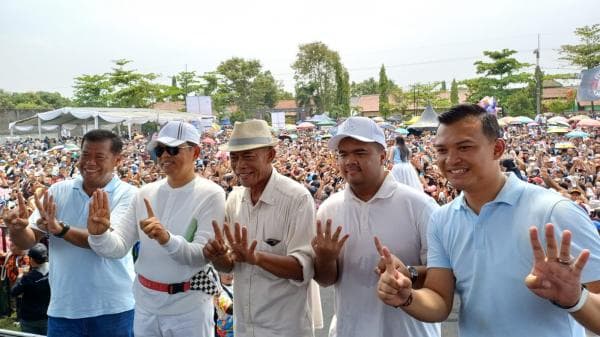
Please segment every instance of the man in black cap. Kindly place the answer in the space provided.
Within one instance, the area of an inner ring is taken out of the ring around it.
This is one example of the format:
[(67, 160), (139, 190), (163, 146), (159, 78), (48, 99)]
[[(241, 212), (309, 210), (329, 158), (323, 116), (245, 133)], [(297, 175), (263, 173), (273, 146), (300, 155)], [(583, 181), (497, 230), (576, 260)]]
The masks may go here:
[(46, 335), (47, 331), (47, 310), (50, 300), (50, 288), (48, 280), (48, 254), (46, 246), (41, 243), (36, 243), (29, 251), (31, 271), (18, 280), (11, 291), (11, 296), (17, 296), (22, 295), (21, 303), (19, 307), (19, 316), (21, 328), (23, 332)]

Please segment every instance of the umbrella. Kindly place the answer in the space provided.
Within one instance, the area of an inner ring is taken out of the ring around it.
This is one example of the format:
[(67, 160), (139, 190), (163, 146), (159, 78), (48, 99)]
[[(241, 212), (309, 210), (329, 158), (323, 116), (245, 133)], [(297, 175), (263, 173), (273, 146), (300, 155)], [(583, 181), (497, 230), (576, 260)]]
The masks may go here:
[(373, 121), (378, 122), (384, 122), (384, 119), (382, 117), (378, 116), (377, 117), (373, 117)]
[(561, 149), (575, 148), (575, 145), (569, 142), (560, 142), (562, 143), (557, 143), (554, 148)]
[(586, 115), (577, 115), (572, 117), (568, 120), (573, 121), (579, 121), (587, 119), (592, 119), (588, 116)]
[(409, 133), (408, 130), (407, 130), (403, 128), (398, 128), (394, 130), (394, 132), (402, 135), (407, 135)]
[(569, 127), (571, 125), (567, 122), (569, 121), (560, 121), (556, 120), (558, 121), (548, 121), (549, 126), (550, 125), (553, 125)]
[(568, 126), (568, 119), (562, 116), (556, 116), (551, 118), (546, 121), (551, 124), (565, 124), (565, 122)]
[(335, 126), (336, 124), (336, 122), (332, 120), (325, 120), (326, 119), (316, 122), (316, 125), (321, 126)]
[(286, 124), (285, 127), (286, 130), (291, 131), (295, 131), (297, 129), (296, 125), (290, 124)]
[(309, 122), (302, 122), (296, 127), (299, 129), (310, 129), (315, 128), (315, 125)]
[(206, 138), (202, 139), (202, 143), (205, 144), (214, 145), (216, 143), (215, 140), (209, 137), (204, 137)]
[(511, 120), (510, 124), (527, 124), (533, 122), (534, 122), (534, 120), (528, 117), (524, 116), (518, 116)]
[(582, 121), (581, 119), (577, 125), (577, 126), (582, 127), (600, 127), (600, 121), (592, 119), (583, 119)]
[(587, 133), (579, 130), (575, 130), (570, 132), (565, 135), (568, 138), (588, 138), (590, 135)]
[(420, 116), (415, 116), (413, 117), (409, 120), (404, 122), (405, 125), (411, 125), (417, 122), (420, 118)]
[(569, 129), (565, 127), (550, 127), (547, 131), (547, 133), (565, 133), (569, 132)]
[(388, 129), (393, 130), (395, 127), (389, 123), (385, 122), (382, 122), (378, 123), (379, 127), (383, 128), (384, 129)]
[(540, 125), (536, 122), (531, 122), (526, 125), (529, 127), (535, 127)]
[(498, 121), (500, 124), (504, 124), (505, 125), (511, 123), (511, 122), (513, 119), (513, 117), (511, 117), (507, 116), (509, 117), (504, 117), (499, 119)]

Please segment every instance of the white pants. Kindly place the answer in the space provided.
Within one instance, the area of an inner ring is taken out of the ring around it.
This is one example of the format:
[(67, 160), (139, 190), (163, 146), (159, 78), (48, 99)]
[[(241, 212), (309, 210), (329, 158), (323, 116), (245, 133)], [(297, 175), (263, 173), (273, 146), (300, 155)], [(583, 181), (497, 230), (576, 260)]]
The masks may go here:
[(203, 306), (200, 305), (192, 311), (182, 314), (170, 315), (158, 314), (154, 314), (144, 310), (136, 306), (134, 320), (134, 335), (137, 337), (205, 337), (214, 335), (214, 323), (212, 315), (208, 316), (203, 311)]

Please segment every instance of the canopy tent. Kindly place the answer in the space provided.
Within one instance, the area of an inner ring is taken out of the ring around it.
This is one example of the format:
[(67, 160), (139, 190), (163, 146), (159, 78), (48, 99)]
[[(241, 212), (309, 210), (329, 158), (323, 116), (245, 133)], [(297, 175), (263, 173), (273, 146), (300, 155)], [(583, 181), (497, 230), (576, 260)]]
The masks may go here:
[(131, 137), (131, 126), (134, 124), (142, 124), (152, 121), (157, 122), (161, 125), (171, 120), (182, 120), (190, 122), (202, 122), (206, 117), (210, 117), (212, 124), (212, 116), (205, 116), (195, 114), (179, 112), (150, 109), (126, 108), (98, 108), (86, 107), (78, 108), (67, 107), (59, 109), (40, 113), (35, 115), (9, 124), (9, 128), (12, 137), (14, 131), (31, 131), (36, 125), (40, 136), (42, 130), (51, 131), (58, 129), (59, 127), (71, 130), (79, 125), (84, 125), (86, 131), (90, 123), (96, 129), (109, 125), (120, 124), (127, 124), (129, 137)]
[(426, 130), (433, 131), (437, 130), (439, 123), (437, 113), (433, 109), (431, 105), (428, 105), (417, 122), (411, 125), (406, 129), (411, 130), (417, 130), (421, 131)]

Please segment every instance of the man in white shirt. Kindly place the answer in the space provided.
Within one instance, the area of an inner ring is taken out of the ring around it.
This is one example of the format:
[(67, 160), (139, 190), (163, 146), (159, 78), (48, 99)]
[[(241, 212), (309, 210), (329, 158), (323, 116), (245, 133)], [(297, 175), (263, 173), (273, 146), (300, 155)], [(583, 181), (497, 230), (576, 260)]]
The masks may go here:
[(204, 256), (221, 271), (234, 273), (234, 312), (236, 337), (256, 336), (267, 337), (292, 336), (297, 337), (309, 337), (314, 335), (313, 330), (312, 310), (321, 303), (312, 301), (310, 282), (313, 277), (313, 254), (309, 243), (314, 234), (314, 202), (308, 190), (298, 183), (278, 173), (271, 164), (275, 156), (275, 147), (278, 141), (272, 138), (267, 122), (260, 120), (251, 120), (235, 124), (231, 139), (221, 150), (230, 152), (231, 167), (241, 182), (242, 187), (235, 187), (228, 197), (226, 207), (227, 223), (234, 224), (233, 233), (229, 225), (224, 225), (224, 231), (230, 247), (226, 246), (218, 224), (213, 224), (216, 238), (204, 247)]
[(134, 332), (137, 336), (168, 336), (197, 337), (208, 336), (214, 333), (212, 297), (200, 291), (190, 291), (190, 279), (208, 264), (201, 251), (211, 235), (210, 221), (224, 219), (225, 192), (218, 185), (195, 174), (194, 165), (200, 151), (198, 145), (200, 137), (194, 126), (184, 122), (168, 122), (161, 130), (157, 138), (150, 145), (167, 177), (159, 181), (145, 185), (140, 190), (121, 222), (114, 224), (112, 232), (108, 230), (111, 226), (107, 211), (109, 207), (105, 194), (100, 191), (96, 192), (90, 210), (94, 217), (88, 226), (90, 247), (99, 255), (116, 258), (126, 255), (136, 241), (140, 240), (140, 253), (135, 265), (137, 280), (134, 284), (135, 307)]
[[(434, 201), (423, 193), (397, 182), (383, 166), (386, 160), (385, 139), (383, 132), (371, 119), (363, 117), (351, 117), (338, 127), (338, 132), (328, 143), (329, 148), (336, 152), (338, 167), (347, 184), (345, 189), (334, 194), (323, 203), (317, 213), (317, 235), (311, 243), (315, 252), (315, 279), (323, 286), (335, 285), (335, 309), (337, 320), (335, 333), (337, 337), (353, 337), (422, 336), (435, 337), (440, 335), (440, 325), (421, 322), (377, 300), (376, 291), (378, 276), (374, 269), (383, 269), (383, 265), (379, 266), (381, 253), (381, 243), (376, 239), (377, 250), (373, 242), (377, 237), (407, 264), (396, 264), (398, 271), (413, 279), (418, 285), (424, 280), (427, 251), (426, 230), (430, 215), (438, 206)], [(331, 228), (337, 228), (333, 234)]]

